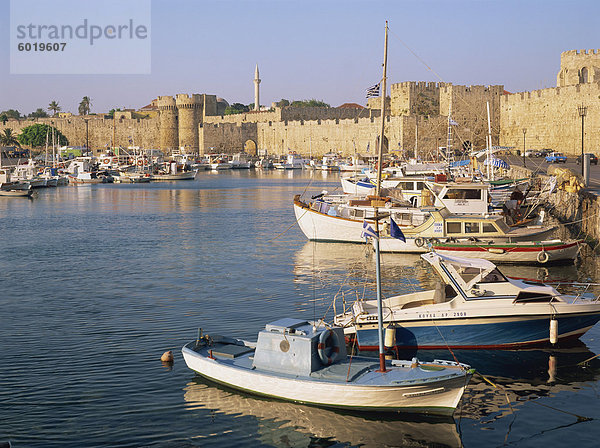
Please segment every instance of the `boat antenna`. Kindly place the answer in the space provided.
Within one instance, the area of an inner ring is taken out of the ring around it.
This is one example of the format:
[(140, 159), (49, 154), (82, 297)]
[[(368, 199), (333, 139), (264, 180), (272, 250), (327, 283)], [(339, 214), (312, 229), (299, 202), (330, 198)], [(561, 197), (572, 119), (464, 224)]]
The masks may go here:
[(382, 167), (384, 136), (386, 105), (386, 83), (387, 57), (388, 35), (388, 23), (386, 20), (385, 27), (384, 54), (383, 68), (382, 87), (381, 125), (381, 129), (379, 141), (378, 152), (377, 178), (376, 191), (376, 197), (380, 196), (381, 187)]

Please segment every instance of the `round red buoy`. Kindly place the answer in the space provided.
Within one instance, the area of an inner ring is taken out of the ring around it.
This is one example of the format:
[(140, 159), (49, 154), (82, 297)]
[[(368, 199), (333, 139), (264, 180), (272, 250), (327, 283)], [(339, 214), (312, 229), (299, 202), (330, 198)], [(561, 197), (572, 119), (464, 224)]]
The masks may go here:
[(166, 362), (173, 362), (174, 358), (173, 359), (173, 354), (171, 350), (169, 350), (162, 354), (161, 359), (161, 361)]

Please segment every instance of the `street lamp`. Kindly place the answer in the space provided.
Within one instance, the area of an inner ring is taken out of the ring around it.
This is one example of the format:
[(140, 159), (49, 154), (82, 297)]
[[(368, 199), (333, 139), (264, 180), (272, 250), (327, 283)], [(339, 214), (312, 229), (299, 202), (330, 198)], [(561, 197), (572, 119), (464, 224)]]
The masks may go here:
[(584, 123), (584, 119), (586, 115), (587, 111), (587, 107), (582, 105), (578, 107), (578, 111), (579, 115), (581, 118), (581, 163), (582, 177), (584, 174)]
[(526, 168), (526, 164), (525, 147), (525, 138), (527, 129), (523, 128), (523, 160), (524, 168)]

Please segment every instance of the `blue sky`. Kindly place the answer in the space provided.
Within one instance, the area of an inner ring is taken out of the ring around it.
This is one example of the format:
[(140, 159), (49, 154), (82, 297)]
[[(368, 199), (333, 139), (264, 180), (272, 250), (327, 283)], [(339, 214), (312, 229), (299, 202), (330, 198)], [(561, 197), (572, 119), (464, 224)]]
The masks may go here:
[[(92, 98), (92, 112), (105, 111), (113, 107), (141, 107), (157, 96), (181, 93), (209, 93), (223, 97), (230, 102), (252, 103), (254, 64), (259, 63), (261, 78), (261, 103), (267, 105), (280, 99), (321, 99), (335, 106), (348, 102), (365, 103), (365, 89), (380, 80), (383, 52), (384, 22), (388, 19), (390, 29), (388, 67), (389, 82), (441, 80), (462, 85), (503, 84), (508, 91), (516, 92), (555, 86), (562, 50), (599, 48), (597, 29), (600, 6), (598, 1), (508, 0), (435, 1), (381, 0), (217, 0), (152, 0), (152, 62), (150, 75), (9, 75), (9, 0), (0, 0), (0, 111), (11, 107), (27, 114), (55, 99), (67, 111), (76, 112), (79, 101), (86, 95)], [(407, 46), (432, 68), (433, 73), (409, 51)]]

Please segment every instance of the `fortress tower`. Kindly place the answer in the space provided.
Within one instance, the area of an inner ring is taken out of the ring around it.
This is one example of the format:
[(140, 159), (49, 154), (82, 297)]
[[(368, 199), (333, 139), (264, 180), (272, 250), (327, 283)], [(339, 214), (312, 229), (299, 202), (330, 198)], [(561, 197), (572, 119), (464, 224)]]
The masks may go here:
[(600, 50), (572, 50), (561, 53), (561, 68), (557, 76), (557, 87), (564, 87), (574, 85), (584, 84), (596, 82), (600, 82)]
[(202, 95), (196, 94), (189, 95), (187, 94), (177, 94), (175, 100), (178, 113), (179, 125), (179, 147), (183, 147), (186, 152), (199, 153), (199, 146), (198, 125), (202, 117), (202, 110), (203, 100)]
[(178, 147), (179, 142), (178, 129), (178, 121), (176, 103), (174, 98), (170, 96), (158, 96), (157, 105), (159, 111), (160, 141), (160, 148), (167, 153), (169, 153)]
[(259, 73), (258, 64), (256, 64), (255, 73), (254, 83), (255, 85), (255, 93), (254, 110), (259, 112), (260, 108), (259, 89), (259, 85), (261, 81), (259, 77)]

